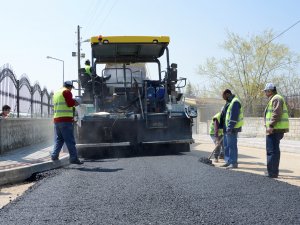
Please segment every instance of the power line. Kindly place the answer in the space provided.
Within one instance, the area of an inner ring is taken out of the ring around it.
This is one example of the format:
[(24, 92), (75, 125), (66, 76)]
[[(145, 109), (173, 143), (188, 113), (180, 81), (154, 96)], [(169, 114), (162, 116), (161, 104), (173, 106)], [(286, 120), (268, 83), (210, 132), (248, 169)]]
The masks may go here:
[[(116, 4), (117, 4), (118, 0), (115, 0), (112, 4), (110, 8), (109, 7), (109, 1), (99, 2), (98, 3), (95, 7), (94, 5), (94, 11), (93, 9), (92, 15), (90, 15), (88, 24), (87, 25), (82, 33), (85, 34), (82, 36), (84, 36), (92, 31), (96, 28), (99, 27), (100, 29), (105, 22), (107, 18), (108, 18)], [(98, 22), (98, 23), (92, 22), (96, 17)], [(101, 13), (99, 18), (99, 10)], [(106, 11), (107, 11), (107, 13), (103, 13)], [(92, 35), (88, 35), (89, 37)], [(100, 18), (101, 16), (101, 20)], [(102, 3), (104, 4), (101, 4)]]
[(262, 46), (259, 48), (261, 48), (267, 45), (272, 42), (272, 41), (276, 39), (282, 35), (295, 26), (299, 23), (300, 23), (300, 20), (299, 20), (292, 25), (286, 29), (276, 36)]
[(112, 5), (104, 19), (100, 24), (99, 27), (99, 31), (101, 27), (102, 29), (102, 26), (105, 22), (106, 20), (109, 16), (111, 12), (115, 6), (117, 4), (118, 0), (115, 0), (115, 1)]
[(82, 19), (81, 17), (80, 21), (84, 21), (84, 23), (82, 24), (88, 25), (88, 23), (87, 23), (91, 16), (89, 15), (93, 15), (92, 13), (96, 6), (99, 2), (100, 1), (96, 0), (93, 2), (88, 3), (90, 4), (85, 4), (86, 9), (84, 14), (83, 12), (81, 15)]
[[(105, 7), (106, 1), (102, 2), (104, 1), (96, 1), (96, 6), (95, 4), (92, 8), (92, 10), (87, 16), (89, 19), (87, 23), (86, 22), (85, 31), (83, 32), (88, 33), (91, 29), (91, 28), (94, 24), (96, 22), (94, 22), (97, 17), (99, 9), (101, 11), (103, 8), (103, 4)], [(88, 36), (90, 36), (89, 34)]]
[[(91, 27), (89, 27), (89, 30), (90, 32), (94, 30), (95, 27), (101, 19), (100, 18), (101, 16), (102, 20), (102, 22), (105, 18), (104, 14), (105, 15), (104, 11), (105, 12), (108, 5), (109, 5), (108, 2), (110, 1), (105, 1), (101, 8), (100, 7), (101, 15), (99, 18), (98, 15), (98, 10), (96, 14), (95, 12), (96, 19), (97, 17), (97, 21), (95, 24), (95, 21)], [(97, 33), (99, 32), (97, 31), (96, 31)]]

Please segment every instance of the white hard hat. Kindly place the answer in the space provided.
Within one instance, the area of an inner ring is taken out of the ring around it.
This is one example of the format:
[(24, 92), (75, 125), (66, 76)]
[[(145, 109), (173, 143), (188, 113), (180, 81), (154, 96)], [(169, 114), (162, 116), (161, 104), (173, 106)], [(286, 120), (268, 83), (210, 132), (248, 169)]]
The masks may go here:
[(276, 86), (272, 83), (267, 83), (265, 86), (264, 91), (271, 90), (277, 89), (276, 88)]

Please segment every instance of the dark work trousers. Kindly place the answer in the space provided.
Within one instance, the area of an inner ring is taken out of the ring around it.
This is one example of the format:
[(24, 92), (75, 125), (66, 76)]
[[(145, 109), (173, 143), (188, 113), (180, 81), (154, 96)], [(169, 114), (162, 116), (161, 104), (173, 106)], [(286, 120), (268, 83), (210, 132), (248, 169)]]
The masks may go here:
[(273, 133), (271, 134), (266, 136), (266, 145), (267, 161), (267, 165), (268, 175), (273, 176), (278, 176), (279, 172), (280, 153), (280, 149), (279, 144), (280, 146), (280, 140), (283, 138), (284, 134), (285, 133)]

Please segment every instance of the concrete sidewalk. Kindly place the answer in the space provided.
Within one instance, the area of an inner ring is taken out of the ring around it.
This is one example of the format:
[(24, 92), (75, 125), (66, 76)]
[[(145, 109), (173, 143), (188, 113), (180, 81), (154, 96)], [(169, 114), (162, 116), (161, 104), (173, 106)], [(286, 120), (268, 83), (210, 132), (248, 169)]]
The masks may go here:
[[(266, 167), (266, 145), (265, 138), (256, 138), (238, 137), (238, 158), (239, 168), (233, 171), (239, 171), (253, 173), (263, 175), (267, 172)], [(278, 180), (289, 183), (293, 185), (300, 186), (300, 141), (288, 140), (283, 138), (280, 145), (281, 151), (281, 156), (279, 172), (279, 176)], [(193, 144), (192, 149), (196, 150), (201, 152), (201, 156), (208, 157), (214, 148), (214, 145), (209, 135), (200, 135), (196, 134), (192, 136), (195, 140), (195, 144)], [(218, 163), (214, 163), (216, 167), (220, 167), (220, 169), (225, 169), (219, 166), (225, 163), (222, 159)]]
[(0, 156), (0, 185), (19, 182), (29, 178), (32, 174), (49, 170), (64, 166), (69, 164), (69, 156), (66, 152), (62, 151), (60, 154), (60, 160), (53, 162), (50, 157), (50, 153), (53, 147), (51, 144), (44, 143), (32, 146), (25, 147), (8, 152)]

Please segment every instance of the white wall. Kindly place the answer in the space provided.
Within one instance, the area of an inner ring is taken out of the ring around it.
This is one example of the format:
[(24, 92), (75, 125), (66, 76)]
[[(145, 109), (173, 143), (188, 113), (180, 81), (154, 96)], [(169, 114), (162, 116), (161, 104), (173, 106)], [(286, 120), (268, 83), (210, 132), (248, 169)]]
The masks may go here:
[[(239, 136), (256, 137), (264, 137), (265, 135), (264, 119), (261, 117), (246, 117), (248, 118), (244, 118), (244, 126), (242, 127), (242, 131)], [(285, 134), (285, 138), (287, 139), (294, 140), (300, 140), (300, 118), (290, 118), (289, 121), (289, 132)], [(212, 121), (209, 121), (205, 122), (200, 122), (199, 125), (199, 133), (202, 134), (208, 134), (209, 132), (209, 126), (211, 122)]]
[(42, 119), (20, 118), (11, 118), (7, 119), (0, 119), (0, 154), (14, 149), (36, 144), (42, 142), (53, 141), (54, 128), (53, 127), (53, 119)]

